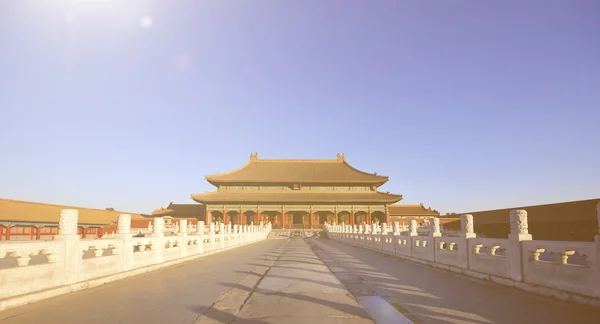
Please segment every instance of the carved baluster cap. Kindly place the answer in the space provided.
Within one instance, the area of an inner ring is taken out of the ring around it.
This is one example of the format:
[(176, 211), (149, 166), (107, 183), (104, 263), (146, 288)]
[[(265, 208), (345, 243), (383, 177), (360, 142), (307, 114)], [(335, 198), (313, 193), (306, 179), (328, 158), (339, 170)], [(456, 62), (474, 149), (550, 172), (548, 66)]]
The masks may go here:
[(179, 233), (187, 233), (187, 220), (180, 220), (179, 223)]
[(65, 209), (61, 211), (59, 221), (59, 235), (77, 235), (78, 217), (78, 210), (74, 209)]
[(439, 218), (433, 218), (430, 220), (431, 232), (435, 234), (436, 234), (440, 233), (440, 222)]
[(164, 232), (164, 219), (161, 217), (155, 217), (153, 220), (153, 233), (156, 234), (163, 234)]
[(411, 235), (416, 235), (417, 233), (417, 224), (416, 220), (410, 220), (409, 223), (409, 231)]
[(117, 234), (131, 234), (131, 215), (129, 214), (122, 214), (118, 216), (117, 225)]
[(469, 234), (473, 234), (474, 232), (473, 216), (470, 214), (463, 214), (465, 215), (461, 215), (461, 229), (462, 233)]
[(511, 234), (528, 234), (528, 227), (527, 212), (524, 210), (512, 210), (510, 213), (510, 222)]

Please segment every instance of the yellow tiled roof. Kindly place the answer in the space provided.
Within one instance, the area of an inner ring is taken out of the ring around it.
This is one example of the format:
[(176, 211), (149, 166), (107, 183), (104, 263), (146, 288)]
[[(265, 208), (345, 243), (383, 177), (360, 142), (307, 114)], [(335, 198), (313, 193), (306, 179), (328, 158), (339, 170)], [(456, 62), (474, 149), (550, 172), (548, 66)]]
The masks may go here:
[(391, 216), (440, 216), (439, 212), (430, 208), (425, 208), (423, 204), (397, 204), (388, 206), (388, 210)]
[(171, 203), (165, 208), (161, 208), (153, 211), (152, 216), (169, 216), (179, 218), (191, 218), (201, 216), (203, 216), (205, 212), (205, 206), (197, 203), (193, 204), (175, 204)]
[(118, 215), (123, 214), (130, 214), (133, 220), (152, 220), (149, 218), (145, 217), (140, 214), (134, 213), (121, 212), (112, 210), (104, 210), (51, 204), (5, 199), (0, 199), (0, 221), (23, 222), (48, 223), (59, 223), (61, 209), (77, 209), (79, 212), (78, 220), (79, 224), (94, 225), (106, 225), (117, 221)]
[(350, 166), (344, 159), (343, 155), (338, 155), (338, 159), (334, 160), (298, 160), (276, 159), (258, 159), (257, 155), (253, 154), (248, 162), (240, 168), (226, 173), (211, 175), (206, 176), (206, 180), (215, 185), (226, 183), (313, 183), (363, 183), (376, 184), (380, 185), (388, 181), (388, 177), (361, 171)]

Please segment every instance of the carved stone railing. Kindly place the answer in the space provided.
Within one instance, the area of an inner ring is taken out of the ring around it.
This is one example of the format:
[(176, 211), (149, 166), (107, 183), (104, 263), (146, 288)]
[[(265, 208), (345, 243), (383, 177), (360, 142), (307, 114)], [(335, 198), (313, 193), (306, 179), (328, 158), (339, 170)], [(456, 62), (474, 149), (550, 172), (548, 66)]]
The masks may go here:
[(0, 311), (42, 299), (94, 286), (196, 258), (207, 254), (214, 253), (266, 239), (271, 229), (271, 224), (260, 226), (224, 226), (222, 223), (217, 233), (214, 223), (209, 224), (207, 232), (203, 221), (198, 226), (189, 226), (182, 220), (177, 225), (178, 232), (171, 236), (165, 236), (164, 220), (160, 218), (153, 218), (152, 232), (144, 237), (133, 237), (131, 226), (131, 217), (125, 214), (119, 216), (116, 233), (101, 239), (83, 240), (77, 234), (78, 214), (77, 210), (63, 210), (60, 215), (59, 233), (53, 241), (0, 241)]
[[(595, 238), (595, 242), (535, 241), (528, 232), (527, 215), (526, 210), (515, 210), (510, 212), (511, 233), (508, 238), (502, 239), (476, 237), (474, 230), (472, 215), (461, 215), (461, 231), (455, 233), (451, 236), (443, 236), (439, 228), (439, 220), (433, 219), (428, 235), (423, 235), (417, 231), (416, 222), (411, 221), (407, 229), (395, 223), (392, 227), (381, 225), (384, 232), (392, 229), (390, 234), (371, 234), (380, 229), (369, 226), (348, 227), (343, 225), (325, 225), (328, 238), (413, 261), (487, 280), (520, 288), (529, 291), (600, 307), (600, 232)], [(598, 204), (597, 213), (600, 226), (600, 204)]]

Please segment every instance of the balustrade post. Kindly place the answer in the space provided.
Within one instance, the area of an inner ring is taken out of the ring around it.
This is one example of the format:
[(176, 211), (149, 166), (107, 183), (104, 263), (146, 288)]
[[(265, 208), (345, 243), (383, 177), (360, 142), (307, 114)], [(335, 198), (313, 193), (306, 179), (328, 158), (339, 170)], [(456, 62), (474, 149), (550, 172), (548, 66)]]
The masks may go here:
[(414, 237), (419, 235), (417, 230), (418, 226), (416, 220), (410, 220), (408, 225), (409, 229), (409, 231), (407, 241), (410, 245), (410, 256), (413, 257), (414, 255), (414, 251), (415, 247), (414, 245), (416, 240)]
[(219, 240), (220, 242), (219, 247), (220, 249), (224, 249), (225, 245), (225, 224), (221, 223), (219, 225)]
[(508, 238), (507, 255), (509, 261), (511, 278), (514, 280), (523, 281), (524, 275), (523, 262), (526, 262), (528, 255), (524, 255), (521, 242), (532, 240), (532, 235), (528, 233), (528, 225), (527, 212), (524, 210), (512, 210), (510, 213), (510, 233)]
[(460, 261), (460, 267), (467, 269), (469, 268), (469, 255), (471, 254), (470, 247), (469, 239), (477, 237), (474, 231), (473, 215), (469, 214), (461, 215), (461, 231), (456, 241), (458, 246), (451, 246), (451, 249), (457, 249), (458, 257)]
[(133, 266), (133, 256), (134, 250), (132, 237), (131, 230), (131, 215), (127, 214), (122, 214), (118, 216), (117, 223), (117, 231), (115, 237), (123, 241), (123, 251), (121, 251), (122, 263), (123, 266), (122, 269), (124, 271), (130, 270)]
[(152, 229), (153, 231), (151, 236), (154, 237), (155, 242), (157, 246), (154, 248), (155, 252), (155, 262), (160, 263), (164, 261), (165, 242), (164, 237), (164, 232), (165, 226), (163, 217), (154, 217), (153, 222)]
[(188, 235), (187, 231), (188, 227), (187, 220), (183, 219), (185, 220), (179, 220), (178, 225), (178, 231), (177, 236), (181, 237), (180, 241), (181, 243), (180, 244), (179, 253), (181, 257), (185, 257), (188, 256)]
[(233, 227), (233, 236), (235, 245), (239, 245), (239, 228), (240, 228), (238, 224), (234, 224)]
[(82, 255), (80, 248), (79, 249), (80, 238), (77, 232), (78, 224), (78, 210), (72, 209), (65, 209), (60, 212), (58, 235), (55, 236), (54, 240), (63, 242), (62, 246), (60, 245), (57, 246), (57, 263), (61, 265), (61, 269), (59, 271), (64, 280), (64, 284), (70, 284), (78, 281), (79, 272), (81, 263)]
[(416, 220), (410, 220), (409, 223), (409, 236), (418, 236), (417, 228), (417, 224)]
[(397, 221), (393, 223), (393, 235), (400, 235), (401, 231), (400, 227), (400, 223)]
[(440, 228), (440, 219), (435, 217), (430, 219), (430, 232), (429, 236), (436, 237), (440, 237), (442, 236)]
[(215, 224), (214, 222), (210, 222), (209, 225), (209, 242), (210, 240), (211, 251), (215, 249)]
[(186, 237), (188, 233), (187, 232), (187, 220), (180, 220), (178, 223), (179, 226), (178, 227), (179, 230), (177, 234), (178, 236), (182, 236)]

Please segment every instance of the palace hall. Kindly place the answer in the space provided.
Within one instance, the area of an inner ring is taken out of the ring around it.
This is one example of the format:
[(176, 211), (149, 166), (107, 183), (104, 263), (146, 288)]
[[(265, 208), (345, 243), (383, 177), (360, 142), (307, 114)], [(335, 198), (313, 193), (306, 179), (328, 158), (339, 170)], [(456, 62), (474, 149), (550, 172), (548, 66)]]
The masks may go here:
[[(299, 228), (316, 229), (321, 228), (325, 222), (332, 223), (360, 224), (373, 222), (390, 223), (390, 206), (402, 199), (402, 195), (385, 192), (378, 192), (378, 188), (389, 180), (387, 176), (364, 172), (353, 167), (346, 161), (343, 154), (338, 154), (337, 159), (325, 160), (259, 159), (257, 153), (253, 153), (246, 164), (233, 171), (206, 176), (206, 180), (217, 188), (215, 191), (192, 195), (191, 198), (204, 206), (204, 218), (205, 222), (219, 221), (227, 223), (246, 224), (264, 222), (271, 222), (274, 228)], [(422, 207), (423, 215), (440, 215), (436, 212)]]

